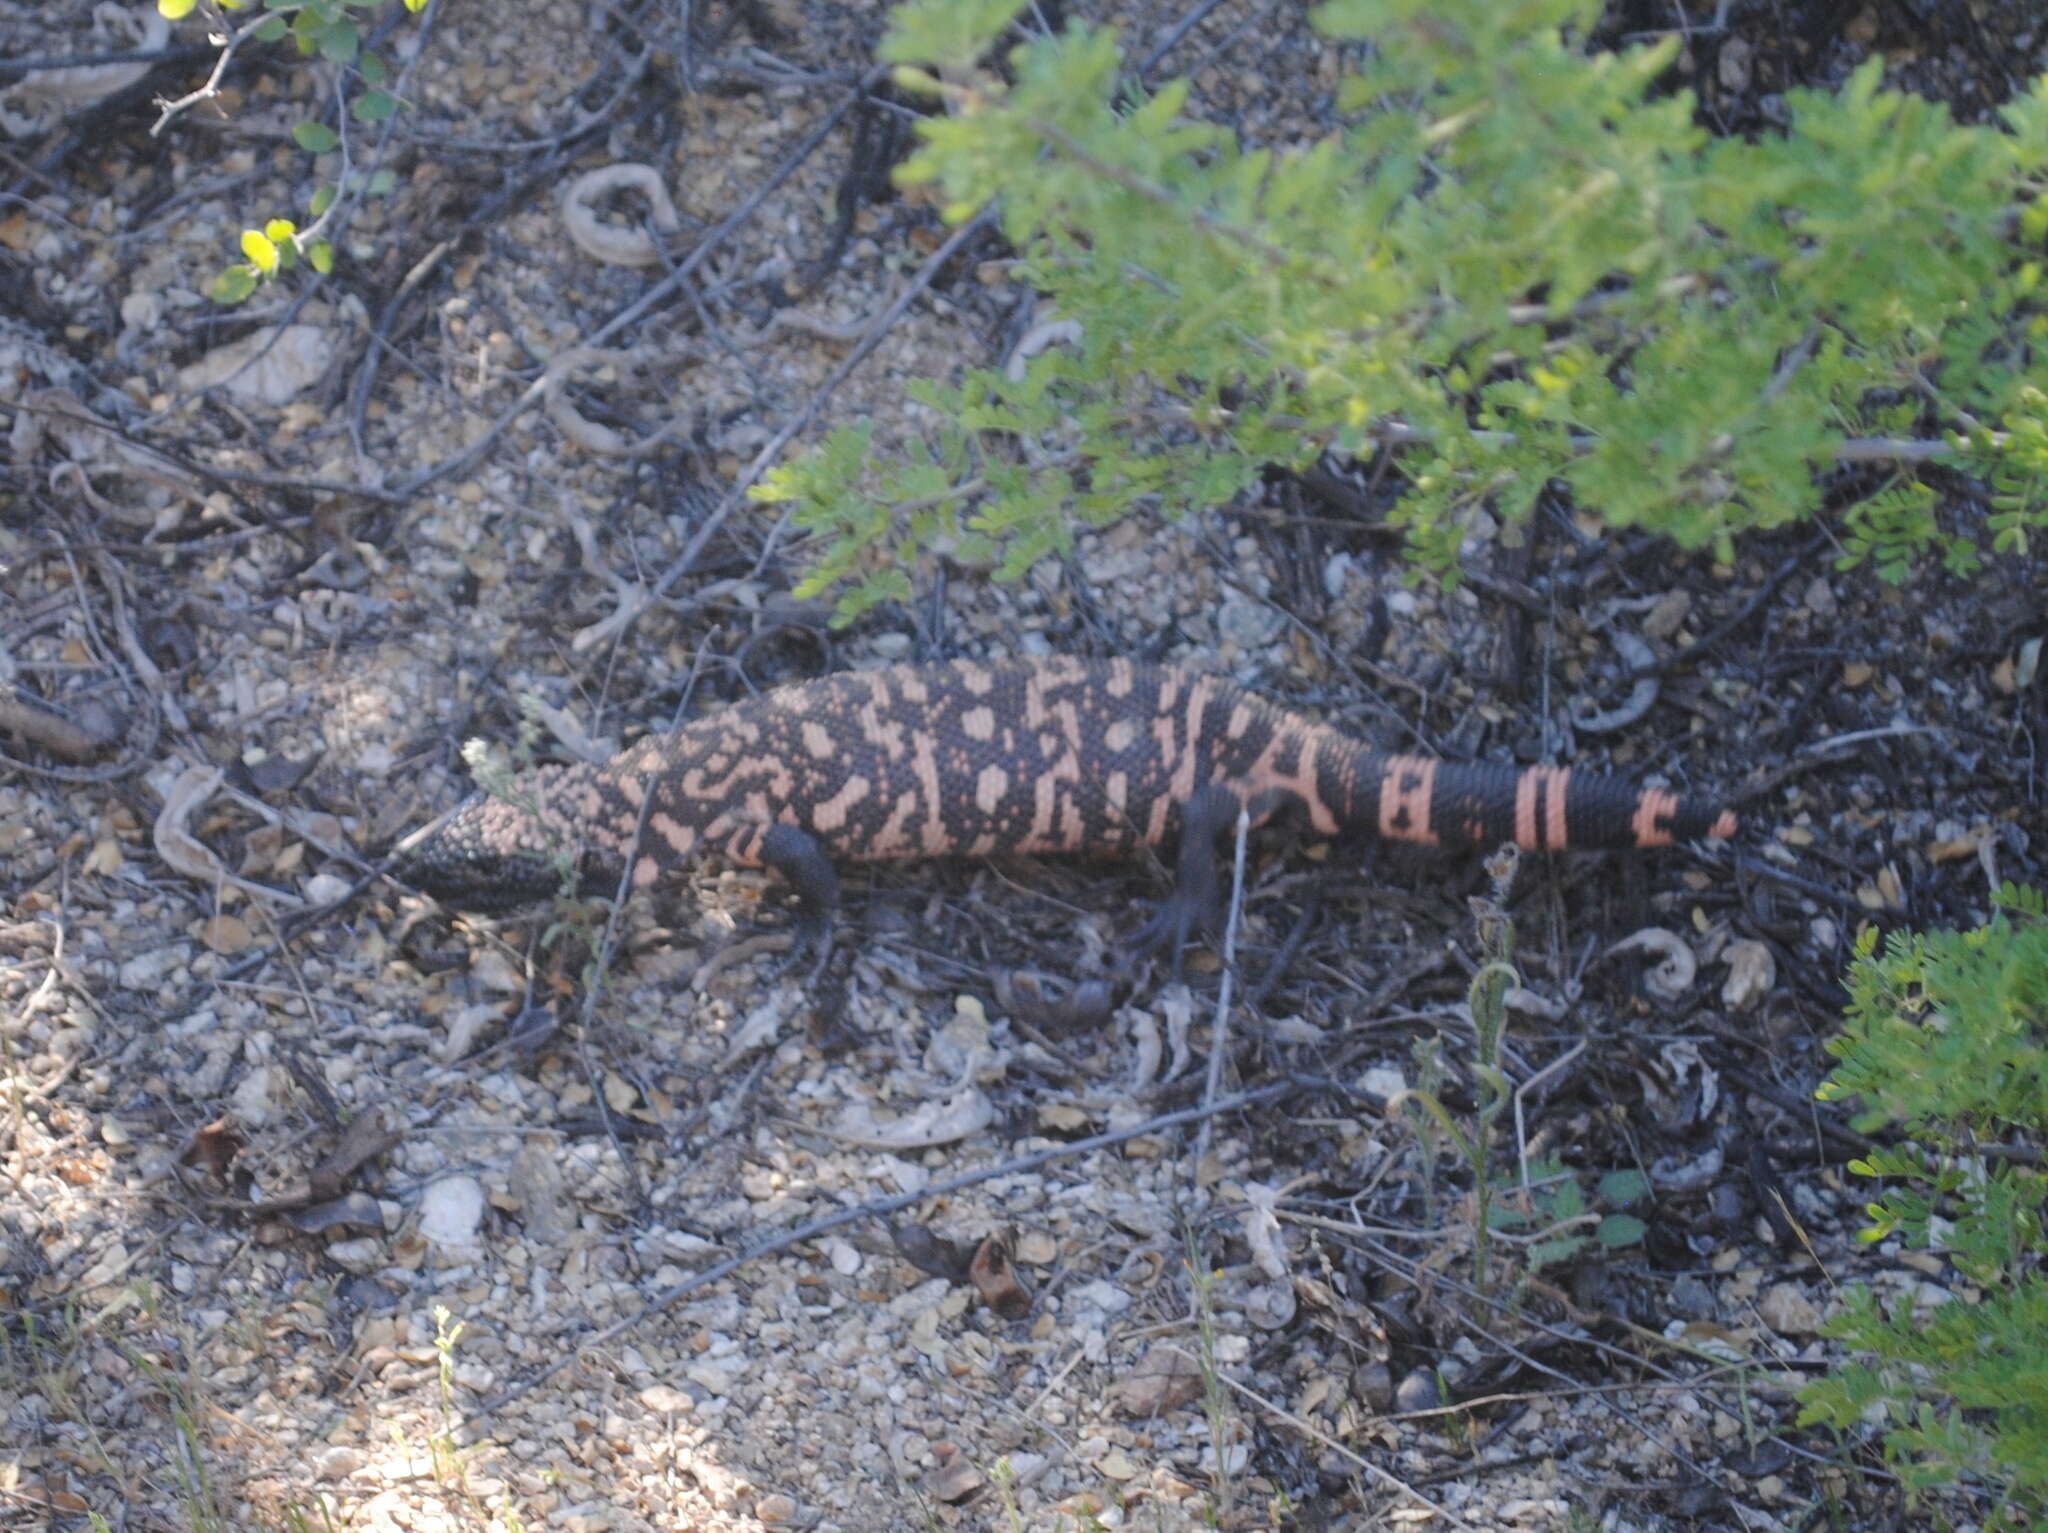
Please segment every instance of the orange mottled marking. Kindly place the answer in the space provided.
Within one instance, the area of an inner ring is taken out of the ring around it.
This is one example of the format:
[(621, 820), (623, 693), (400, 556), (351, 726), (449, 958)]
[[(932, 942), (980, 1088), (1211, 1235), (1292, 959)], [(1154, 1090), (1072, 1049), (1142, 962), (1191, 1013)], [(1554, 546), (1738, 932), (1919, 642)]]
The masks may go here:
[(846, 824), (849, 813), (868, 798), (872, 790), (872, 784), (866, 776), (854, 775), (831, 797), (818, 804), (812, 812), (811, 825), (813, 830), (828, 834), (839, 830)]
[(699, 835), (694, 828), (679, 822), (666, 813), (656, 812), (649, 815), (648, 830), (658, 837), (673, 857), (680, 858), (688, 855), (694, 849)]
[(1533, 768), (1522, 773), (1516, 783), (1514, 822), (1514, 840), (1517, 845), (1528, 850), (1542, 849), (1537, 818), (1537, 805), (1541, 768)]
[[(1286, 727), (1278, 728), (1248, 772), (1228, 785), (1247, 802), (1273, 792), (1293, 797), (1303, 805), (1313, 828), (1320, 835), (1335, 836), (1341, 828), (1335, 811), (1322, 798), (1319, 781), (1319, 756), (1326, 732), (1319, 728), (1296, 729)], [(1280, 758), (1292, 750), (1297, 760), (1293, 771), (1283, 771), (1279, 765)]]
[(878, 858), (890, 858), (911, 855), (913, 848), (907, 829), (918, 808), (919, 796), (915, 790), (905, 790), (899, 794), (888, 816), (870, 840), (871, 853)]
[(1389, 758), (1381, 787), (1378, 820), (1380, 833), (1384, 838), (1436, 845), (1438, 838), (1431, 828), (1431, 813), (1438, 762), (1431, 758), (1400, 755)]
[(1732, 811), (1724, 810), (1718, 817), (1708, 833), (1710, 837), (1721, 839), (1732, 839), (1737, 835), (1739, 827), (1737, 815)]
[(1571, 774), (1570, 769), (1544, 765), (1529, 767), (1519, 775), (1516, 782), (1515, 823), (1514, 843), (1525, 850), (1555, 850), (1565, 847), (1569, 840), (1566, 817), (1566, 787)]
[(977, 777), (975, 785), (975, 806), (985, 815), (993, 815), (1000, 806), (1009, 788), (1009, 777), (1002, 767), (991, 764), (983, 767)]
[(923, 819), (920, 834), (920, 843), (925, 856), (941, 856), (948, 850), (949, 840), (944, 822), (943, 786), (936, 758), (934, 736), (921, 731), (916, 737), (911, 760), (912, 772), (918, 786)]
[(1678, 808), (1678, 797), (1669, 791), (1657, 789), (1645, 789), (1641, 794), (1631, 825), (1636, 846), (1644, 848), (1671, 845), (1674, 839), (1670, 826)]

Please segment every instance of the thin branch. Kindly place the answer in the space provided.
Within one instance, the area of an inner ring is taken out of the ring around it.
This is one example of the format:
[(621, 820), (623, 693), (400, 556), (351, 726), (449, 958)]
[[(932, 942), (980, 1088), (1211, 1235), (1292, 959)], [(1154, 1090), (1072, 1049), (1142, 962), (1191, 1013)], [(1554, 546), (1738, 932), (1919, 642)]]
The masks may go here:
[[(1222, 973), (1213, 1021), (1203, 1101), (1206, 1107), (1218, 1098), (1228, 1051), (1229, 1023), (1236, 969), (1235, 953), (1242, 903), (1249, 822), (1248, 809), (1240, 804), (1235, 826), (1231, 896), (1226, 916), (1222, 958)], [(1197, 1172), (1209, 1149), (1213, 1120), (1204, 1117), (1197, 1135), (1194, 1158)]]
[(149, 131), (151, 137), (157, 137), (174, 118), (194, 106), (217, 97), (221, 81), (239, 46), (257, 31), (278, 18), (268, 13), (253, 18), (224, 36), (217, 34), (221, 44), (221, 51), (212, 70), (203, 84), (185, 96), (172, 101), (160, 103), (161, 110), (159, 118)]
[(0, 59), (0, 78), (53, 70), (130, 63), (155, 64), (187, 55), (198, 56), (207, 50), (188, 43), (157, 48), (101, 51), (59, 56), (34, 56)]

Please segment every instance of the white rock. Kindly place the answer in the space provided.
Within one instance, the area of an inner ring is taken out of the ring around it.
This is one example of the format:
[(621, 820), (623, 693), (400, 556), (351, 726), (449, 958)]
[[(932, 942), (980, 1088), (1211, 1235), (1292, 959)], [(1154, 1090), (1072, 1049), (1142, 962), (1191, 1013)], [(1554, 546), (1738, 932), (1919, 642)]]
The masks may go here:
[(272, 1096), (275, 1067), (260, 1064), (246, 1073), (237, 1084), (230, 1098), (233, 1114), (239, 1122), (250, 1127), (261, 1127), (272, 1118)]
[(151, 989), (173, 969), (185, 961), (187, 950), (181, 945), (173, 944), (144, 953), (121, 964), (117, 972), (117, 981), (122, 988), (134, 990)]
[(309, 1457), (316, 1479), (325, 1480), (343, 1479), (360, 1471), (367, 1462), (366, 1455), (359, 1449), (348, 1446), (332, 1446), (315, 1451)]
[(146, 331), (155, 329), (162, 319), (164, 299), (155, 292), (133, 292), (121, 301), (120, 310), (123, 326), (131, 330)]
[(350, 1272), (360, 1276), (374, 1272), (384, 1265), (385, 1253), (383, 1241), (375, 1237), (363, 1237), (329, 1244), (324, 1251), (326, 1256)]
[(826, 1243), (826, 1253), (835, 1272), (842, 1276), (850, 1277), (858, 1273), (863, 1262), (860, 1252), (843, 1240), (832, 1240)]
[(480, 1182), (468, 1175), (454, 1175), (440, 1178), (427, 1186), (421, 1198), (420, 1233), (425, 1239), (439, 1246), (462, 1246), (474, 1243), (485, 1209), (485, 1192)]
[(320, 379), (336, 359), (339, 346), (338, 332), (322, 326), (298, 323), (281, 327), (267, 326), (215, 350), (180, 371), (181, 386), (194, 391), (218, 386), (243, 406), (282, 406)]
[(1757, 1305), (1759, 1315), (1772, 1330), (1782, 1335), (1810, 1335), (1818, 1330), (1822, 1318), (1818, 1309), (1798, 1286), (1790, 1283), (1775, 1284), (1759, 1298)]
[(304, 885), (304, 895), (311, 904), (331, 904), (339, 901), (353, 886), (350, 881), (333, 874), (324, 872), (311, 876)]

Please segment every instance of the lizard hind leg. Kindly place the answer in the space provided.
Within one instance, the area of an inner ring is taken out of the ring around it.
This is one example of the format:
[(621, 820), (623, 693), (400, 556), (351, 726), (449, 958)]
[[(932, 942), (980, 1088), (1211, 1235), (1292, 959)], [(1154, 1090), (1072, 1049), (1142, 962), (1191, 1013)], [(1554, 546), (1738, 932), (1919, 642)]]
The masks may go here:
[(1174, 973), (1179, 977), (1188, 940), (1198, 932), (1220, 932), (1225, 921), (1227, 892), (1217, 852), (1217, 841), (1234, 826), (1244, 805), (1238, 794), (1223, 784), (1209, 784), (1196, 792), (1185, 807), (1173, 892), (1132, 941), (1132, 950), (1143, 955), (1171, 945)]
[(769, 829), (759, 845), (760, 862), (781, 874), (795, 889), (798, 897), (795, 931), (798, 952), (815, 947), (818, 954), (810, 974), (813, 981), (831, 954), (834, 922), (841, 903), (837, 873), (821, 842), (812, 834), (794, 825), (778, 824)]

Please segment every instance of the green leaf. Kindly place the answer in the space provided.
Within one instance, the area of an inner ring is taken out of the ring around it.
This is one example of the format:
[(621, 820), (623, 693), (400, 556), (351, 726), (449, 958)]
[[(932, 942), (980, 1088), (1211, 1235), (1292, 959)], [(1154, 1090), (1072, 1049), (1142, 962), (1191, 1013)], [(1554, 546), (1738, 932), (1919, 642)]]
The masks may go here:
[(324, 124), (310, 121), (297, 124), (292, 131), (292, 136), (300, 148), (310, 153), (324, 153), (336, 148), (340, 141), (335, 131)]
[(309, 210), (312, 217), (318, 219), (331, 207), (338, 194), (338, 189), (333, 183), (326, 183), (317, 188), (309, 201)]
[(320, 29), (316, 36), (317, 45), (321, 56), (334, 63), (347, 64), (355, 61), (360, 45), (360, 37), (355, 21), (343, 17)]
[(906, 0), (890, 13), (890, 30), (877, 52), (883, 63), (934, 63), (965, 70), (993, 45), (1013, 16), (1022, 8), (1022, 0)]
[(373, 52), (365, 51), (358, 61), (357, 68), (367, 83), (373, 86), (382, 86), (388, 77), (387, 68), (380, 56)]
[(256, 290), (260, 280), (254, 268), (244, 265), (235, 265), (222, 271), (211, 286), (210, 295), (216, 302), (233, 305), (242, 302)]
[(1650, 1191), (1650, 1181), (1641, 1171), (1632, 1168), (1607, 1172), (1599, 1181), (1597, 1195), (1600, 1200), (1612, 1206), (1625, 1207), (1646, 1197)]
[(255, 39), (264, 43), (275, 43), (287, 35), (289, 24), (283, 15), (274, 15), (267, 18), (257, 26), (253, 34)]
[(387, 196), (394, 190), (396, 183), (395, 173), (387, 169), (380, 169), (370, 175), (366, 183), (366, 195), (373, 197)]
[(361, 123), (374, 124), (388, 120), (395, 113), (398, 104), (396, 98), (387, 92), (379, 90), (363, 92), (350, 105), (350, 115)]
[(334, 253), (332, 243), (324, 239), (313, 241), (307, 252), (309, 262), (315, 271), (323, 275), (331, 273), (334, 263)]
[(1603, 1248), (1613, 1249), (1641, 1244), (1648, 1228), (1641, 1219), (1629, 1214), (1617, 1213), (1605, 1216), (1596, 1228), (1596, 1239)]
[(1586, 1242), (1582, 1236), (1568, 1236), (1534, 1243), (1528, 1248), (1528, 1259), (1532, 1267), (1539, 1270), (1569, 1259), (1584, 1249)]
[(1585, 1210), (1584, 1192), (1575, 1177), (1567, 1174), (1566, 1179), (1560, 1182), (1549, 1192), (1549, 1211), (1551, 1219), (1559, 1221), (1576, 1217)]

